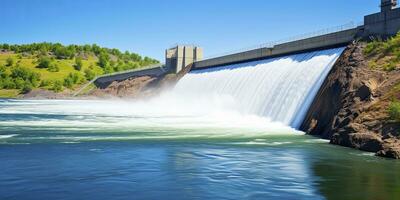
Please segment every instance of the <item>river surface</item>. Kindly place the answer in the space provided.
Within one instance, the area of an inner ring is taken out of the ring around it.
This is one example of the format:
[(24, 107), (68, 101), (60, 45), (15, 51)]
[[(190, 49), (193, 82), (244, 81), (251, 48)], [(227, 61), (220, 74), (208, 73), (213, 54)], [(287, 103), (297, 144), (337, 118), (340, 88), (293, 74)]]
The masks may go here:
[(327, 141), (305, 135), (281, 124), (251, 116), (239, 116), (234, 113), (216, 113), (205, 116), (180, 113), (173, 115), (164, 110), (163, 115), (154, 112), (140, 104), (131, 105), (125, 102), (71, 101), (30, 101), (0, 100), (0, 199), (183, 199), (358, 199), (400, 199), (400, 162), (376, 157), (369, 153), (331, 145)]

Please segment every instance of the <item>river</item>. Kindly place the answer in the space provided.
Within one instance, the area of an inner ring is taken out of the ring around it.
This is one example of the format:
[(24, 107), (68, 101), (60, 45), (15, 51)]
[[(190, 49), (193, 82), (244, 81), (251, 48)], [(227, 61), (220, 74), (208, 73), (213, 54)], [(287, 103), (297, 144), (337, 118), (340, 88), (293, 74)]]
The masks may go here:
[[(18, 100), (0, 100), (0, 199), (252, 199), (400, 199), (400, 162), (392, 160), (376, 157), (369, 153), (331, 145), (325, 140), (308, 136), (284, 125), (253, 116), (240, 116), (233, 113), (219, 113), (208, 116), (185, 115), (181, 113), (173, 116), (157, 115), (153, 113), (140, 111), (141, 104), (133, 105), (129, 102), (104, 101)], [(120, 109), (126, 106), (132, 109)]]

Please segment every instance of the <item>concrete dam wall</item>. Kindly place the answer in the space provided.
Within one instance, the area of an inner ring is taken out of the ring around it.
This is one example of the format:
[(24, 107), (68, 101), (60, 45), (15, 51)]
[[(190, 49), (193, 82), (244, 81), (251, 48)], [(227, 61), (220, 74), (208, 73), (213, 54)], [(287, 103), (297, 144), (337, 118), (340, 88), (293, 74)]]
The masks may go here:
[(360, 30), (360, 28), (352, 28), (354, 29), (345, 30), (324, 35), (309, 38), (286, 43), (276, 45), (272, 47), (265, 47), (247, 51), (224, 56), (200, 61), (194, 63), (193, 70), (201, 69), (218, 66), (246, 62), (268, 58), (312, 51), (317, 50), (327, 49), (336, 47), (345, 46), (349, 43), (354, 40), (355, 36)]
[(153, 76), (157, 77), (170, 72), (170, 69), (165, 66), (166, 65), (160, 64), (155, 64), (157, 65), (150, 66), (144, 69), (126, 71), (102, 76), (95, 78), (94, 83), (97, 87), (103, 89), (110, 85), (112, 82), (117, 81), (121, 81), (126, 80), (130, 78), (144, 76)]

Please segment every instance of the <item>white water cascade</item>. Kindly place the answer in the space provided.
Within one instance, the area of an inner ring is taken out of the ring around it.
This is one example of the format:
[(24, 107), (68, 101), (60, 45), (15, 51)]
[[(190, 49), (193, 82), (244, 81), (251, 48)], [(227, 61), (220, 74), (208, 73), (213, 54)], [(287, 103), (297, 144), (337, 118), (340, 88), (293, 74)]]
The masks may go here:
[(182, 96), (186, 97), (190, 96), (194, 99), (201, 99), (208, 98), (212, 99), (224, 97), (231, 100), (231, 107), (242, 114), (247, 115), (256, 115), (265, 117), (275, 122), (279, 122), (294, 128), (299, 128), (314, 98), (335, 62), (344, 50), (344, 48), (333, 49), (300, 54), (258, 61), (194, 71), (188, 74), (178, 83), (173, 92)]
[[(253, 137), (259, 139), (266, 135), (302, 133), (296, 130), (301, 124), (314, 98), (334, 63), (343, 52), (344, 48), (337, 48), (328, 50), (306, 53), (246, 63), (193, 71), (183, 77), (173, 89), (169, 90), (154, 98), (142, 100), (53, 100), (0, 100), (0, 128), (10, 131), (15, 130), (26, 130), (30, 132), (37, 130), (61, 131), (62, 133), (49, 135), (46, 139), (60, 140), (70, 142), (85, 140), (117, 140), (199, 138), (227, 137), (232, 138)], [(7, 132), (7, 135), (0, 135), (2, 140), (16, 137), (20, 138), (19, 133)], [(111, 134), (85, 135), (79, 135), (80, 132), (106, 132)], [(29, 134), (27, 141), (33, 138)], [(261, 140), (256, 140), (255, 143), (259, 144)], [(73, 135), (63, 135), (69, 132)], [(39, 135), (37, 139), (43, 138)]]

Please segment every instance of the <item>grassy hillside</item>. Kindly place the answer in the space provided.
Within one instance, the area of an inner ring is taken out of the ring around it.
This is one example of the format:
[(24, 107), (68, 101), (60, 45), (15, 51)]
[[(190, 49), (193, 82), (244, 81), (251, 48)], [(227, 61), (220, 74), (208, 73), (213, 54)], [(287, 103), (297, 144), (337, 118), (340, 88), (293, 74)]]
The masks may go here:
[(95, 77), (95, 76), (120, 71), (139, 68), (159, 62), (147, 57), (142, 58), (140, 55), (128, 52), (123, 53), (116, 49), (103, 48), (96, 45), (85, 45), (81, 46), (75, 45), (64, 46), (60, 44), (44, 43), (25, 45), (10, 45), (6, 44), (0, 45), (0, 97), (5, 98), (16, 97), (20, 94), (25, 93), (38, 88), (60, 92), (66, 89), (73, 90)]
[(396, 81), (397, 75), (400, 68), (400, 33), (393, 37), (386, 40), (378, 40), (369, 42), (366, 46), (363, 53), (368, 58), (368, 64), (371, 69), (380, 71), (386, 73), (386, 77), (389, 77), (389, 82), (394, 82), (394, 87), (391, 88), (389, 92), (387, 92), (385, 96), (390, 102), (388, 108), (387, 108), (390, 118), (395, 121), (400, 122), (400, 82)]

